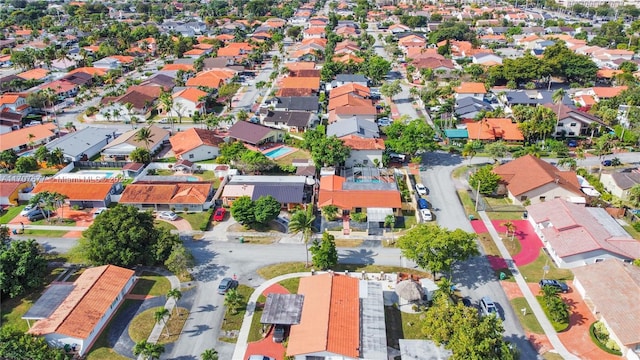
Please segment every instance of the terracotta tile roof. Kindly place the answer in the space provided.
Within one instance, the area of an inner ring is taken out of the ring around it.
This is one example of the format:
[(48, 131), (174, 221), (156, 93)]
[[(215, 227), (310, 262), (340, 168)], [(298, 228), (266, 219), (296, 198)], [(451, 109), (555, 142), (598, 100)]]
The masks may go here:
[(86, 269), (74, 283), (75, 287), (67, 297), (49, 317), (39, 321), (28, 331), (32, 334), (40, 335), (56, 333), (82, 339), (86, 339), (94, 331), (100, 320), (110, 308), (118, 295), (122, 292), (130, 278), (134, 276), (135, 271), (111, 265), (102, 266)]
[(204, 129), (192, 128), (178, 133), (177, 133), (169, 139), (171, 143), (173, 152), (178, 156), (184, 153), (203, 145), (214, 146), (218, 146), (223, 140), (222, 138), (218, 137), (214, 131)]
[(0, 106), (3, 105), (15, 104), (22, 96), (19, 94), (11, 94), (8, 93), (0, 95)]
[(34, 80), (32, 79), (38, 80), (43, 78), (47, 76), (49, 72), (48, 70), (41, 68), (35, 68), (37, 69), (33, 69), (17, 74), (17, 76), (23, 79), (28, 80)]
[(283, 79), (280, 85), (281, 88), (311, 89), (317, 91), (320, 86), (320, 77), (288, 77)]
[(400, 192), (396, 190), (345, 190), (341, 189), (346, 179), (336, 175), (323, 176), (320, 181), (320, 188), (318, 202), (318, 206), (321, 207), (328, 205), (334, 205), (342, 209), (367, 208), (401, 208), (401, 203)]
[(300, 43), (301, 46), (308, 45), (313, 45), (311, 44), (319, 45), (325, 48), (328, 41), (329, 40), (322, 38), (306, 38), (308, 39), (303, 39)]
[(97, 68), (93, 67), (81, 67), (73, 70), (68, 73), (68, 75), (78, 73), (80, 72), (85, 73), (92, 75), (103, 76), (106, 74), (106, 70), (104, 69)]
[(53, 90), (56, 94), (60, 94), (65, 92), (70, 91), (78, 87), (76, 84), (66, 80), (57, 80), (52, 82), (41, 85), (40, 88), (42, 90), (49, 89)]
[(623, 72), (622, 70), (606, 69), (599, 69), (597, 72), (596, 76), (599, 78), (612, 78), (619, 74), (622, 74)]
[(503, 139), (507, 141), (523, 141), (524, 137), (519, 129), (517, 123), (513, 123), (511, 119), (507, 118), (486, 118), (480, 121), (467, 123), (467, 127), (469, 139), (480, 140), (494, 140)]
[(164, 71), (176, 71), (180, 70), (187, 71), (194, 71), (194, 67), (193, 64), (187, 64), (175, 63), (173, 64), (167, 64), (161, 69)]
[(78, 181), (74, 181), (71, 179), (52, 179), (39, 182), (32, 191), (35, 194), (46, 191), (59, 193), (67, 196), (69, 201), (103, 201), (109, 194), (114, 184), (114, 181)]
[(305, 88), (286, 88), (284, 89), (280, 89), (276, 92), (276, 96), (282, 97), (295, 96), (310, 96), (314, 94), (314, 90), (313, 89)]
[(199, 73), (194, 77), (187, 80), (186, 85), (190, 87), (197, 87), (202, 86), (212, 88), (217, 88), (224, 84), (227, 80), (232, 78), (235, 74), (235, 71), (230, 69), (222, 69), (217, 68), (208, 70)]
[(181, 183), (162, 183), (156, 182), (150, 183), (138, 182), (127, 185), (121, 196), (120, 203), (127, 204), (203, 204), (206, 200), (211, 190), (212, 185), (210, 182), (204, 183), (195, 182)]
[(135, 58), (136, 57), (131, 56), (119, 55), (113, 55), (109, 57), (112, 58), (118, 61), (122, 64), (129, 64), (133, 62)]
[(350, 93), (347, 93), (340, 96), (331, 97), (328, 104), (327, 110), (330, 111), (335, 109), (339, 107), (348, 106), (372, 106), (372, 101), (369, 99), (364, 99), (361, 97), (355, 96)]
[(352, 62), (358, 64), (364, 62), (364, 59), (359, 57), (352, 54), (346, 54), (342, 56), (335, 56), (333, 57), (333, 61), (345, 64)]
[[(540, 230), (556, 254), (562, 258), (597, 251), (604, 251), (620, 255), (629, 259), (635, 259), (640, 258), (640, 242), (632, 238), (603, 208), (588, 208), (580, 204), (573, 204), (559, 198), (537, 204), (528, 206), (527, 211), (536, 224), (540, 224)], [(611, 223), (607, 224), (607, 218)]]
[(640, 342), (640, 267), (625, 263), (616, 259), (608, 259), (604, 261), (573, 269), (575, 277), (584, 290), (585, 294), (622, 344), (628, 347)]
[(362, 138), (355, 135), (349, 135), (340, 138), (344, 144), (354, 150), (384, 150), (385, 148), (384, 140), (379, 138)]
[(356, 95), (363, 97), (370, 97), (370, 89), (364, 85), (353, 83), (349, 83), (332, 89), (329, 95), (330, 99), (346, 94), (353, 93)]
[(285, 63), (284, 66), (291, 71), (302, 70), (306, 70), (315, 69), (316, 64), (314, 63), (316, 62), (306, 62), (303, 61), (299, 62), (295, 62)]
[(144, 109), (144, 108), (158, 99), (163, 90), (163, 88), (159, 86), (147, 85), (136, 85), (128, 88), (126, 92), (121, 96), (112, 101), (123, 104), (130, 103), (134, 106), (135, 109)]
[(200, 49), (192, 49), (190, 50), (185, 52), (184, 55), (201, 55), (206, 53), (207, 51), (208, 50)]
[[(48, 123), (24, 128), (9, 132), (11, 133), (0, 134), (0, 151), (16, 148), (20, 146), (29, 144), (31, 142), (37, 143), (55, 136), (54, 129), (56, 129), (56, 125), (52, 123)], [(31, 134), (33, 138), (28, 137)]]
[(459, 87), (455, 88), (454, 91), (459, 94), (483, 94), (487, 93), (484, 83), (476, 82), (462, 82)]
[(615, 86), (613, 87), (592, 87), (593, 91), (596, 96), (601, 99), (610, 98), (614, 97), (618, 95), (623, 91), (628, 89), (628, 86)]
[(300, 324), (291, 326), (291, 332), (287, 352), (287, 356), (292, 356), (320, 352), (327, 352), (353, 358), (359, 358), (360, 336), (360, 318), (359, 287), (357, 279), (342, 275), (324, 274), (302, 278), (297, 293), (305, 296)]
[(375, 106), (371, 105), (363, 105), (361, 106), (344, 106), (338, 107), (333, 111), (337, 115), (376, 115), (377, 113)]
[(0, 181), (0, 197), (8, 197), (14, 193), (18, 188), (24, 184), (26, 183), (24, 182)]
[(182, 98), (190, 101), (194, 103), (199, 103), (203, 101), (202, 98), (208, 95), (207, 93), (203, 91), (196, 88), (187, 88), (185, 89), (180, 91), (174, 94), (173, 93), (173, 98)]
[(575, 172), (571, 171), (561, 171), (552, 165), (532, 155), (526, 155), (503, 165), (497, 167), (492, 171), (501, 176), (503, 182), (507, 182), (507, 188), (512, 195), (517, 196), (541, 187), (555, 182), (558, 186), (576, 194), (576, 196), (583, 196)]

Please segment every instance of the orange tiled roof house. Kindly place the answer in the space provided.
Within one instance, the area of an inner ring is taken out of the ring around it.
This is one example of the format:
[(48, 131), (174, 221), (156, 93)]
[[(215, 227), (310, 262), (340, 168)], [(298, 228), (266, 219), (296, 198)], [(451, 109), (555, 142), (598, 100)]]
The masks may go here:
[(157, 182), (148, 182), (140, 181), (129, 185), (125, 188), (119, 201), (120, 204), (134, 206), (142, 210), (166, 211), (175, 209), (181, 211), (201, 211), (205, 210), (205, 205), (213, 196), (213, 187), (211, 182), (187, 182), (183, 183)]
[[(80, 356), (85, 355), (91, 347), (113, 314), (117, 311), (125, 296), (134, 285), (137, 278), (132, 270), (110, 265), (86, 269), (74, 283), (52, 283), (43, 294), (22, 318), (28, 321), (30, 325), (29, 334), (43, 336), (50, 345), (61, 347), (68, 346), (78, 352)], [(30, 320), (37, 320), (31, 327)]]

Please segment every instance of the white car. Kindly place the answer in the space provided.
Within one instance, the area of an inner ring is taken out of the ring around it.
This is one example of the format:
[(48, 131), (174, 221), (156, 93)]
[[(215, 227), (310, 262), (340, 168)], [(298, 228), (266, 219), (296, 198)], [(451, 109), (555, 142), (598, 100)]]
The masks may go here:
[(97, 209), (95, 210), (97, 211), (93, 212), (93, 217), (94, 219), (102, 213), (108, 209), (104, 207), (102, 207)]
[(165, 212), (160, 212), (158, 216), (161, 219), (172, 221), (174, 221), (178, 219), (178, 215), (171, 211), (163, 211)]
[(421, 209), (420, 212), (423, 221), (428, 222), (433, 220), (433, 217), (431, 211), (428, 209)]
[(22, 216), (26, 216), (32, 211), (35, 209), (34, 205), (30, 204), (28, 205), (26, 205), (20, 213), (19, 215)]
[(418, 182), (415, 186), (417, 193), (421, 196), (425, 196), (428, 194), (427, 189), (423, 184), (419, 183)]

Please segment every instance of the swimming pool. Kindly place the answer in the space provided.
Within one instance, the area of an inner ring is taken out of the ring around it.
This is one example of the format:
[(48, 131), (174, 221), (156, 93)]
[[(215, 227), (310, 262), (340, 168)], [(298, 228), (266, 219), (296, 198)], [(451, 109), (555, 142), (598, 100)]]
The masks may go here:
[(283, 156), (289, 153), (294, 151), (294, 149), (284, 146), (270, 151), (264, 153), (264, 155), (272, 159), (275, 159)]
[(379, 179), (370, 179), (369, 181), (365, 181), (365, 179), (361, 178), (354, 178), (354, 182), (357, 183), (362, 183), (366, 182), (371, 183), (381, 183), (381, 180)]

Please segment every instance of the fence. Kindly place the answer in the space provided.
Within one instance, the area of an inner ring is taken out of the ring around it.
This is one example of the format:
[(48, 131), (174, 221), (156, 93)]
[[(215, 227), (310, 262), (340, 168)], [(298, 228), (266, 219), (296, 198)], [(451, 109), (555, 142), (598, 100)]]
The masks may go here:
[(121, 168), (129, 164), (129, 162), (123, 161), (74, 161), (73, 163), (74, 167), (81, 168)]
[(476, 189), (468, 189), (468, 193), (472, 200), (472, 201), (477, 202), (477, 211), (496, 212), (522, 212), (526, 209), (523, 206), (515, 204), (511, 204), (507, 202), (508, 198), (505, 197), (501, 198), (491, 198), (481, 194), (478, 197), (477, 194)]

